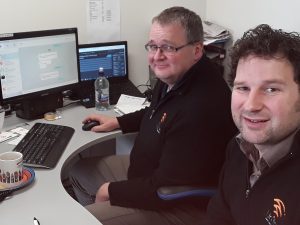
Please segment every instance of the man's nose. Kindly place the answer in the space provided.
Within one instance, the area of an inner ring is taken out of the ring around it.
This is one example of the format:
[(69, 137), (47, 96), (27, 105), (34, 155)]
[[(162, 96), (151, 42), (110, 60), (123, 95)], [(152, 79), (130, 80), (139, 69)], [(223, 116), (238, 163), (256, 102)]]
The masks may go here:
[(165, 57), (164, 53), (163, 52), (160, 48), (157, 48), (156, 52), (155, 52), (153, 57), (154, 57), (155, 60), (162, 59), (166, 58)]
[(248, 96), (244, 105), (245, 110), (250, 111), (258, 111), (262, 109), (263, 105), (263, 96), (258, 92), (260, 91), (250, 91)]

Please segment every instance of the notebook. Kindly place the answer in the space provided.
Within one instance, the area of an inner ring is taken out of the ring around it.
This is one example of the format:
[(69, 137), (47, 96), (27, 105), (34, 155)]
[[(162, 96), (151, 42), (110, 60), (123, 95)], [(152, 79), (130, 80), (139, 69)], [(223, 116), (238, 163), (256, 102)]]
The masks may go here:
[(94, 80), (98, 77), (98, 73), (99, 67), (103, 67), (105, 76), (108, 78), (110, 85), (110, 104), (112, 105), (116, 104), (121, 94), (123, 94), (140, 97), (144, 97), (142, 93), (138, 89), (129, 79), (128, 74), (128, 64), (127, 41), (122, 41), (118, 42), (114, 42), (98, 43), (79, 45), (79, 56), (80, 76), (81, 88), (80, 93), (81, 103), (87, 107), (94, 107)]

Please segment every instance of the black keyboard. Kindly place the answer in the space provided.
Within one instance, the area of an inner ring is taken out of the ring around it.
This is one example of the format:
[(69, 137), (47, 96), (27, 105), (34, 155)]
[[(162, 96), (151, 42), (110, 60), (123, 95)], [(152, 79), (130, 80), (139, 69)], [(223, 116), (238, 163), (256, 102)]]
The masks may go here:
[(31, 167), (54, 168), (65, 149), (67, 145), (74, 133), (74, 129), (70, 127), (59, 125), (50, 124), (44, 123), (36, 123), (28, 132), (24, 137), (18, 144), (13, 151), (17, 151), (23, 153), (23, 165)]

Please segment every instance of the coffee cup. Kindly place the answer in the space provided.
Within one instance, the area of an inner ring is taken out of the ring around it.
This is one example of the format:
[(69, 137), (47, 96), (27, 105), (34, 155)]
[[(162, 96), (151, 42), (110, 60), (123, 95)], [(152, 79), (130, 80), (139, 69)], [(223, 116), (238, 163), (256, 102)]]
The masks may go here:
[(22, 183), (23, 173), (23, 157), (22, 153), (18, 152), (5, 152), (0, 154), (0, 190), (3, 189), (16, 187)]

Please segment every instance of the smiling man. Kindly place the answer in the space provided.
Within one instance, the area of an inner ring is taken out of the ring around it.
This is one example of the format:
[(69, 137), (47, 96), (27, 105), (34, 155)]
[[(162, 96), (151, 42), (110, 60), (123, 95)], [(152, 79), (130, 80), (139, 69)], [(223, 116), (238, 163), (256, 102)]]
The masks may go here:
[(173, 7), (165, 10), (153, 19), (148, 42), (145, 47), (148, 53), (148, 61), (158, 80), (153, 92), (153, 98), (149, 107), (140, 111), (115, 118), (108, 117), (100, 114), (88, 116), (85, 120), (97, 120), (101, 125), (93, 127), (92, 132), (103, 132), (120, 128), (123, 133), (138, 132), (133, 148), (129, 156), (115, 156), (84, 159), (75, 165), (70, 175), (74, 189), (79, 202), (84, 205), (103, 225), (139, 225), (198, 224), (202, 217), (201, 213), (206, 207), (207, 200), (195, 197), (172, 201), (166, 201), (159, 198), (157, 192), (158, 188), (165, 186), (200, 185), (205, 186), (217, 186), (218, 177), (225, 157), (225, 149), (228, 142), (235, 134), (236, 130), (230, 112), (230, 90), (223, 78), (218, 67), (209, 60), (203, 53), (203, 32), (201, 19), (197, 14), (183, 7)]
[[(150, 66), (158, 78), (163, 82), (167, 84), (169, 89), (173, 87), (177, 81), (181, 80), (185, 73), (190, 69), (193, 64), (197, 63), (203, 54), (203, 46), (202, 41), (203, 37), (199, 36), (186, 37), (186, 35), (182, 33), (182, 25), (179, 23), (170, 23), (169, 18), (164, 18), (160, 19), (154, 20), (150, 33), (150, 38), (149, 42), (145, 46), (149, 53), (148, 57)], [(200, 27), (197, 29), (200, 30)]]
[(298, 85), (294, 79), (294, 69), (290, 62), (279, 54), (272, 59), (266, 59), (251, 55), (240, 60), (237, 68), (232, 97), (232, 110), (233, 118), (242, 135), (243, 139), (255, 145), (262, 155), (268, 148), (284, 139), (299, 128), (300, 116), (300, 106), (299, 89)]
[(220, 181), (219, 193), (211, 201), (208, 208), (208, 216), (205, 224), (224, 225), (277, 225), (281, 224), (292, 225), (300, 225), (300, 183), (298, 178), (300, 171), (300, 80), (300, 36), (296, 33), (287, 33), (280, 30), (275, 30), (267, 25), (261, 25), (246, 32), (242, 38), (236, 42), (231, 53), (232, 59), (232, 74), (233, 85), (231, 109), (234, 121), (240, 132), (238, 136), (232, 140), (228, 147), (227, 158)]

